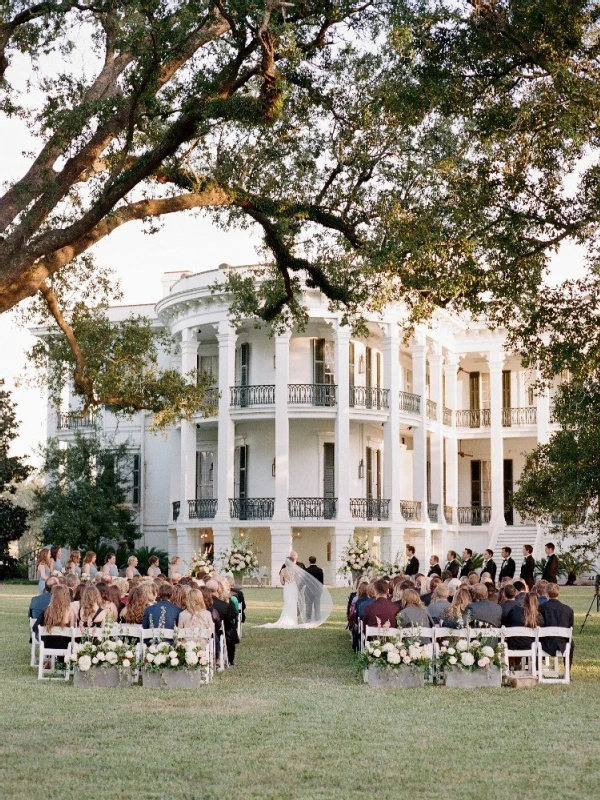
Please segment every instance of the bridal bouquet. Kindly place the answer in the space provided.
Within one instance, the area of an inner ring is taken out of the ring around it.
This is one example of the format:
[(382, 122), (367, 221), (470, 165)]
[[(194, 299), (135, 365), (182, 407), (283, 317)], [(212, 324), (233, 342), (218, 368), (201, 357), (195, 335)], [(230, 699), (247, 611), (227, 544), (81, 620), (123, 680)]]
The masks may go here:
[(234, 539), (230, 549), (220, 554), (222, 567), (225, 572), (240, 573), (249, 573), (253, 572), (259, 568), (259, 564), (256, 552), (252, 548), (252, 543)]
[(199, 574), (213, 573), (214, 567), (212, 559), (207, 555), (194, 553), (191, 560), (190, 569), (190, 573), (192, 577), (196, 577)]
[(487, 644), (484, 638), (468, 641), (465, 637), (459, 639), (448, 639), (442, 640), (436, 661), (439, 669), (445, 672), (455, 668), (467, 671), (474, 671), (480, 669), (488, 669), (492, 667), (504, 667), (504, 646)]
[(349, 574), (362, 573), (377, 567), (377, 561), (371, 557), (368, 537), (363, 540), (351, 540), (343, 552), (342, 557), (342, 565), (337, 572), (345, 575)]

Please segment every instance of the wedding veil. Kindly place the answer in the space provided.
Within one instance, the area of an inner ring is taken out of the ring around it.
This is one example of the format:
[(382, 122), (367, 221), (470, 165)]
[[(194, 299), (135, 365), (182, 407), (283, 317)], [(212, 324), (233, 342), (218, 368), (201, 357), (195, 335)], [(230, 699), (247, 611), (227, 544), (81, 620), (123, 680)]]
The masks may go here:
[(288, 558), (285, 563), (287, 569), (298, 587), (298, 617), (299, 627), (306, 628), (317, 627), (323, 624), (331, 614), (333, 609), (333, 599), (325, 586), (305, 570)]

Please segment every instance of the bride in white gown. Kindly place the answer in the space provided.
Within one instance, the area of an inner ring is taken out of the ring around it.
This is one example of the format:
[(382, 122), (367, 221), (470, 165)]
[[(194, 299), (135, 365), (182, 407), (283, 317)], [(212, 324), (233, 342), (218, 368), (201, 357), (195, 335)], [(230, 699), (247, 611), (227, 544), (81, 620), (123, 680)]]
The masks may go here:
[(257, 627), (288, 629), (317, 627), (324, 623), (330, 615), (333, 607), (333, 601), (327, 589), (311, 575), (295, 563), (295, 552), (286, 561), (280, 572), (280, 580), (283, 586), (283, 607), (278, 621)]

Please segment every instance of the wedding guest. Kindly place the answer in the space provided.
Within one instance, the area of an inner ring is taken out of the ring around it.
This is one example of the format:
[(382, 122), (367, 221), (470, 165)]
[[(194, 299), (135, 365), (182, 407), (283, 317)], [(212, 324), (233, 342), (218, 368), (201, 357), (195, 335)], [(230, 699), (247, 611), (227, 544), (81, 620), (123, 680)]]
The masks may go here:
[[(574, 624), (574, 613), (571, 607), (559, 601), (560, 590), (558, 584), (550, 582), (547, 587), (547, 593), (548, 599), (539, 609), (544, 621), (545, 627), (556, 627), (573, 628)], [(563, 653), (568, 640), (563, 637), (543, 637), (540, 635), (544, 652), (552, 656)], [(570, 659), (572, 662), (573, 656), (573, 643), (571, 643), (571, 652)]]
[(50, 603), (40, 614), (33, 628), (33, 632), (37, 635), (40, 626), (48, 629), (48, 634), (42, 637), (45, 646), (49, 648), (66, 649), (71, 641), (71, 636), (52, 635), (52, 628), (69, 627), (75, 627), (75, 620), (71, 606), (71, 599), (67, 587), (56, 585), (52, 587)]
[(187, 607), (181, 612), (177, 623), (179, 628), (206, 629), (210, 630), (214, 632), (215, 626), (212, 616), (207, 609), (201, 590), (195, 589), (191, 589), (186, 598)]
[(156, 556), (151, 556), (149, 560), (149, 566), (146, 574), (150, 577), (156, 577), (161, 575), (161, 570), (159, 564), (159, 558)]
[(451, 571), (444, 569), (443, 571), (442, 569), (441, 577), (444, 582), (448, 583), (453, 577)]
[(114, 580), (113, 585), (117, 590), (119, 594), (119, 602), (120, 612), (128, 603), (128, 598), (130, 589), (128, 580), (122, 577), (118, 577)]
[(173, 592), (171, 598), (171, 602), (178, 606), (183, 610), (185, 610), (187, 606), (187, 600), (188, 592), (187, 587), (178, 585), (173, 587)]
[(399, 627), (405, 628), (410, 627), (432, 627), (433, 621), (428, 611), (423, 605), (420, 597), (417, 591), (413, 589), (408, 589), (403, 592), (401, 604), (401, 611), (399, 617)]
[(125, 577), (130, 580), (141, 575), (137, 568), (138, 560), (136, 556), (133, 555), (128, 558), (128, 565), (126, 569)]
[(58, 546), (53, 546), (50, 551), (50, 567), (52, 572), (62, 572), (64, 568), (62, 561), (62, 549)]
[(90, 579), (94, 579), (97, 576), (98, 572), (96, 565), (96, 553), (92, 551), (88, 551), (85, 556), (83, 562), (81, 573), (83, 575), (87, 575)]
[[(157, 601), (146, 609), (143, 618), (142, 625), (146, 630), (152, 627), (157, 628), (162, 624), (165, 630), (171, 630), (176, 626), (179, 615), (182, 609), (171, 601), (173, 592), (173, 587), (168, 583), (163, 583), (158, 587)], [(164, 613), (164, 619), (161, 617)]]
[(513, 607), (517, 605), (516, 600), (517, 590), (511, 583), (502, 588), (499, 606), (500, 606), (502, 614), (502, 623), (503, 625)]
[(417, 575), (419, 571), (419, 562), (415, 555), (415, 547), (411, 545), (407, 545), (406, 551), (408, 558), (404, 571), (406, 575), (412, 576), (413, 575)]
[(100, 627), (104, 624), (105, 619), (107, 615), (107, 609), (104, 608), (101, 594), (96, 586), (89, 584), (85, 586), (81, 596), (81, 601), (79, 618), (81, 626), (89, 628)]
[(219, 590), (219, 584), (216, 580), (212, 579), (205, 584), (213, 596), (213, 606), (218, 612), (224, 627), (228, 658), (230, 666), (233, 666), (235, 658), (235, 648), (239, 640), (236, 623), (236, 613), (232, 603), (222, 599), (218, 596)]
[(37, 559), (36, 578), (38, 581), (38, 594), (42, 594), (45, 589), (46, 582), (51, 576), (50, 552), (46, 547), (40, 551)]
[(502, 610), (498, 604), (490, 601), (487, 588), (482, 584), (478, 584), (472, 587), (471, 591), (473, 602), (468, 605), (466, 609), (466, 613), (472, 621), (482, 622), (495, 627), (500, 627), (502, 622)]
[(102, 568), (102, 572), (104, 576), (109, 576), (114, 579), (118, 577), (118, 568), (116, 564), (116, 555), (113, 553), (109, 553), (106, 557), (105, 563)]
[(430, 579), (426, 578), (425, 574), (419, 573), (414, 577), (415, 583), (415, 589), (419, 592), (420, 596), (429, 592)]
[(375, 591), (375, 581), (370, 581), (367, 585), (364, 596), (359, 596), (356, 605), (356, 613), (357, 621), (362, 618), (365, 608), (373, 602), (374, 602), (376, 596)]
[(480, 581), (479, 577), (476, 572), (471, 572), (468, 576), (468, 586), (472, 587), (478, 584)]
[(72, 608), (75, 620), (78, 621), (80, 617), (81, 596), (85, 588), (85, 584), (79, 583), (75, 589), (72, 596), (71, 608)]
[(523, 553), (524, 559), (520, 571), (520, 578), (525, 582), (529, 589), (533, 588), (535, 581), (534, 575), (535, 573), (535, 560), (533, 556), (533, 548), (530, 544), (523, 545)]
[(72, 597), (75, 589), (80, 583), (78, 576), (74, 574), (69, 574), (58, 579), (60, 584), (62, 584), (64, 580), (64, 585), (66, 585), (70, 592)]
[(214, 608), (212, 592), (205, 585), (199, 589), (203, 597), (207, 611), (211, 614), (215, 630), (217, 649), (218, 651), (218, 638), (223, 630), (221, 618), (216, 608)]
[(516, 580), (512, 583), (517, 592), (516, 598), (515, 599), (518, 604), (522, 605), (527, 592), (527, 588), (525, 583), (520, 580)]
[(402, 580), (394, 585), (392, 595), (390, 599), (397, 607), (397, 614), (401, 609), (401, 601), (404, 590), (402, 583)]
[(492, 582), (495, 583), (496, 574), (497, 570), (497, 566), (493, 558), (493, 551), (490, 549), (486, 549), (484, 552), (484, 559), (481, 571), (481, 575), (487, 572), (490, 576)]
[(122, 613), (122, 617), (127, 624), (133, 624), (142, 625), (144, 614), (147, 608), (154, 602), (155, 598), (153, 593), (149, 584), (141, 583), (131, 589), (128, 602)]
[(536, 583), (537, 594), (538, 598), (538, 603), (540, 607), (546, 603), (548, 599), (548, 591), (547, 593), (548, 586), (548, 582), (542, 579)]
[(525, 637), (510, 637), (510, 628), (519, 627), (527, 627), (533, 629), (544, 624), (544, 620), (539, 610), (537, 599), (534, 595), (527, 594), (524, 599), (523, 605), (514, 604), (503, 619), (503, 624), (507, 629), (507, 635), (506, 642), (510, 650), (526, 650), (531, 648), (532, 640)]
[(444, 611), (450, 606), (449, 596), (450, 590), (448, 585), (441, 582), (435, 587), (431, 601), (427, 608), (430, 616), (435, 624), (439, 624)]
[(118, 622), (121, 610), (125, 607), (121, 600), (121, 593), (118, 587), (113, 584), (109, 584), (107, 587), (107, 592), (109, 597), (112, 604), (117, 610), (117, 616), (113, 619)]
[[(246, 610), (247, 606), (244, 594), (241, 588), (236, 588), (234, 579), (231, 577), (227, 577), (227, 583), (230, 596), (236, 599), (239, 607), (239, 612), (242, 616), (242, 623), (246, 623)], [(310, 559), (315, 557), (309, 557), (309, 566), (306, 571), (310, 573), (312, 563)]]
[(45, 608), (47, 608), (51, 599), (51, 594), (53, 587), (58, 585), (57, 577), (51, 576), (45, 581), (43, 593), (35, 595), (31, 598), (28, 614), (29, 618), (37, 619)]
[(429, 591), (421, 595), (421, 600), (424, 606), (429, 607), (433, 593), (435, 589), (438, 585), (442, 583), (442, 579), (438, 575), (434, 575), (429, 581)]
[(443, 611), (441, 619), (443, 627), (457, 628), (462, 627), (464, 623), (463, 618), (467, 607), (472, 601), (471, 593), (466, 587), (459, 587), (456, 591), (451, 605)]
[(431, 578), (432, 576), (436, 575), (441, 577), (442, 571), (439, 562), (439, 557), (436, 555), (432, 555), (429, 560), (430, 568), (427, 576)]
[(463, 560), (463, 563), (460, 570), (459, 577), (468, 577), (474, 570), (472, 559), (473, 550), (469, 548), (464, 548), (462, 556)]
[(170, 559), (169, 572), (169, 576), (171, 580), (174, 584), (179, 582), (183, 578), (182, 567), (182, 561), (180, 557), (175, 555)]
[(447, 562), (444, 569), (451, 573), (451, 577), (456, 578), (459, 576), (460, 566), (457, 559), (457, 553), (453, 550), (449, 550), (447, 554)]
[(67, 574), (75, 574), (80, 577), (81, 571), (80, 563), (81, 555), (79, 550), (72, 550), (69, 556), (65, 570)]
[(452, 578), (448, 581), (448, 585), (450, 592), (450, 597), (453, 598), (458, 590), (461, 588), (461, 581), (457, 578)]
[(550, 583), (557, 583), (558, 565), (559, 567), (558, 558), (555, 553), (555, 546), (552, 542), (548, 542), (545, 546), (546, 562), (543, 570), (542, 579)]
[(396, 628), (396, 618), (398, 614), (398, 608), (396, 604), (388, 599), (388, 582), (384, 579), (378, 579), (374, 585), (375, 597), (374, 601), (366, 606), (363, 611), (362, 619), (365, 627), (370, 626), (383, 626), (387, 624), (392, 628)]
[(500, 570), (499, 577), (499, 581), (501, 581), (505, 578), (513, 579), (516, 569), (516, 565), (511, 556), (512, 550), (510, 547), (502, 547), (501, 554), (503, 559)]

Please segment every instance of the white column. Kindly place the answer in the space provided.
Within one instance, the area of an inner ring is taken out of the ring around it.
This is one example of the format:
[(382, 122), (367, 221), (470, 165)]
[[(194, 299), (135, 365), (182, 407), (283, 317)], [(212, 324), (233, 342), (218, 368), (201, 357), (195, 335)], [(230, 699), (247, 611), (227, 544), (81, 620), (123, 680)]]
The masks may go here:
[(444, 459), (443, 448), (443, 409), (444, 405), (443, 390), (443, 357), (438, 349), (429, 359), (432, 400), (437, 403), (437, 418), (430, 436), (431, 486), (431, 502), (438, 505), (438, 522), (436, 527), (440, 527), (444, 524), (443, 481), (443, 463)]
[(343, 525), (336, 525), (331, 531), (331, 560), (326, 578), (326, 582), (336, 585), (346, 585), (347, 581), (338, 571), (342, 564), (342, 555), (345, 548), (354, 537), (354, 526), (345, 524)]
[[(189, 521), (188, 501), (195, 498), (196, 468), (196, 424), (182, 418), (181, 424), (180, 475), (180, 500), (181, 504), (179, 522), (185, 523)], [(181, 373), (189, 381), (194, 380), (187, 377), (191, 371), (197, 368), (197, 351), (198, 347), (195, 330), (187, 328), (182, 331), (181, 350)]]
[(349, 353), (350, 329), (338, 323), (334, 329), (335, 343), (335, 373), (337, 388), (337, 409), (335, 429), (335, 479), (337, 503), (337, 513), (336, 518), (339, 523), (346, 523), (351, 520), (350, 511), (350, 499), (349, 478), (351, 466), (350, 461), (350, 425), (349, 370)]
[(218, 432), (217, 485), (217, 511), (214, 524), (229, 526), (230, 517), (229, 512), (229, 499), (232, 495), (234, 484), (234, 465), (235, 425), (230, 416), (230, 387), (234, 385), (235, 377), (235, 355), (236, 335), (234, 330), (227, 320), (219, 323), (217, 337), (219, 348), (219, 387), (220, 397), (219, 401)]
[[(400, 379), (400, 368), (399, 355), (400, 339), (397, 325), (394, 321), (389, 327), (389, 331), (383, 340), (384, 377), (389, 391), (389, 413), (388, 418), (384, 425), (384, 473), (383, 480), (384, 498), (390, 500), (389, 513), (389, 521), (393, 526), (401, 522), (400, 507), (400, 474), (399, 448), (400, 438), (399, 405)], [(389, 558), (396, 556), (394, 551)]]
[(289, 474), (290, 462), (289, 439), (288, 396), (289, 372), (289, 355), (290, 333), (275, 336), (276, 379), (275, 390), (275, 487), (274, 522), (284, 522), (289, 521), (288, 501), (289, 491)]
[(457, 378), (458, 358), (455, 354), (448, 354), (444, 370), (446, 393), (446, 406), (452, 410), (452, 434), (446, 439), (446, 504), (452, 508), (452, 519), (447, 520), (447, 524), (457, 524), (458, 492), (458, 450), (456, 432), (456, 412), (458, 408), (458, 382)]
[(293, 548), (292, 543), (292, 529), (290, 525), (277, 525), (275, 524), (271, 526), (271, 582), (273, 586), (279, 586), (279, 573), (283, 564)]
[(420, 419), (418, 427), (414, 427), (413, 486), (414, 500), (421, 503), (421, 518), (424, 524), (428, 522), (427, 507), (427, 429), (426, 388), (426, 348), (424, 339), (411, 347), (413, 374), (413, 391), (420, 396)]
[(502, 413), (502, 369), (504, 357), (502, 350), (499, 348), (489, 351), (490, 393), (490, 442), (491, 498), (490, 548), (493, 548), (503, 533), (505, 525), (504, 512)]
[[(544, 387), (543, 391), (537, 395), (536, 400), (537, 436), (537, 440), (538, 444), (547, 444), (549, 440), (550, 410), (550, 392), (548, 387)], [(545, 527), (536, 522), (536, 538), (534, 544), (534, 554), (535, 559), (543, 557), (543, 545), (547, 532)], [(537, 377), (538, 379), (542, 376), (538, 371)]]
[(221, 554), (230, 548), (232, 541), (232, 531), (229, 525), (225, 524), (213, 524), (214, 557), (214, 561), (216, 569), (220, 569), (221, 565)]

